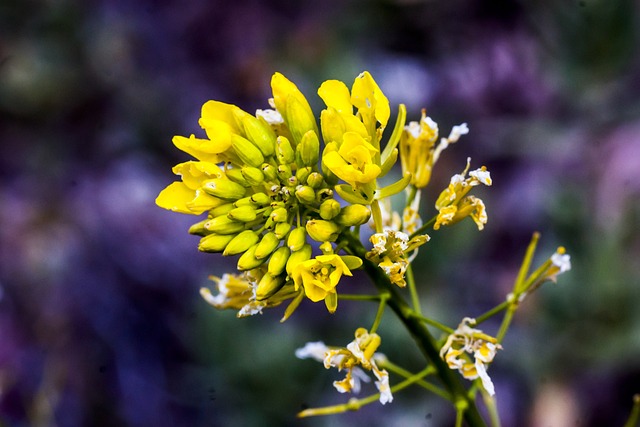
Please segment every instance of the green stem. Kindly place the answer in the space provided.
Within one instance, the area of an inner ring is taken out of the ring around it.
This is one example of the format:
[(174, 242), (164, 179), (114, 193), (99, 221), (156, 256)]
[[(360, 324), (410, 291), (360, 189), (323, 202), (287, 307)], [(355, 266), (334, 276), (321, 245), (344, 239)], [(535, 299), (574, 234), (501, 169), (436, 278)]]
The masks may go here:
[(505, 300), (505, 301), (479, 316), (475, 318), (476, 322), (476, 326), (482, 323), (494, 315), (508, 308), (512, 303), (510, 300)]
[(628, 419), (624, 425), (624, 427), (636, 427), (640, 418), (640, 394), (636, 394), (633, 398), (634, 404), (630, 415)]
[[(415, 382), (416, 385), (418, 385), (451, 402), (452, 400), (451, 395), (441, 388), (436, 385), (421, 379), (421, 380)], [(391, 372), (406, 378), (413, 378), (414, 374), (396, 365), (388, 360), (379, 363), (379, 367), (389, 370)], [(426, 376), (430, 374), (435, 373), (435, 369), (430, 364), (429, 368), (429, 372)]]
[(385, 293), (380, 295), (380, 300), (378, 308), (374, 322), (370, 329), (371, 334), (375, 333), (381, 321), (386, 305), (386, 303), (390, 295)]
[(451, 328), (437, 321), (418, 314), (414, 314), (414, 317), (429, 325), (433, 326), (439, 329), (448, 334), (451, 334), (455, 332), (454, 329)]
[(413, 308), (417, 314), (421, 314), (421, 310), (419, 297), (412, 268), (411, 264), (408, 264), (405, 274), (406, 280), (408, 284), (409, 289)]
[(469, 427), (486, 426), (472, 398), (468, 395), (457, 371), (452, 371), (439, 355), (439, 348), (435, 339), (421, 319), (415, 317), (415, 312), (410, 307), (389, 279), (377, 265), (366, 259), (366, 250), (356, 236), (344, 232), (343, 237), (349, 241), (349, 245), (355, 255), (364, 260), (363, 268), (372, 280), (379, 291), (390, 295), (387, 304), (395, 313), (407, 329), (426, 358), (433, 364), (439, 377), (457, 405), (465, 406), (464, 417)]
[(429, 221), (423, 224), (420, 228), (410, 235), (410, 239), (414, 237), (422, 234), (427, 230), (433, 227), (437, 219), (437, 215), (433, 217), (429, 220)]

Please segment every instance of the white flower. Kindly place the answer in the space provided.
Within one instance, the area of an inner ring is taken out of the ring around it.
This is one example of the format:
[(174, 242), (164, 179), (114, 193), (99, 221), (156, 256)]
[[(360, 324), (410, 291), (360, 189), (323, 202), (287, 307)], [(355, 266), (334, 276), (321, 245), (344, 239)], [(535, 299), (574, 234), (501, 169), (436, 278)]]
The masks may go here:
[(393, 401), (393, 396), (389, 384), (389, 378), (387, 370), (380, 370), (376, 368), (373, 369), (374, 374), (378, 379), (380, 381), (376, 381), (375, 384), (380, 394), (379, 400), (382, 405), (389, 403)]
[(279, 112), (274, 109), (257, 109), (256, 112), (256, 117), (262, 117), (268, 124), (273, 125), (280, 125), (284, 123), (284, 120), (280, 112)]
[(551, 260), (553, 264), (560, 269), (558, 273), (559, 274), (563, 273), (570, 270), (571, 268), (570, 255), (564, 253), (556, 252), (551, 256)]
[(311, 342), (306, 343), (304, 347), (296, 349), (295, 356), (300, 359), (304, 359), (311, 358), (317, 361), (322, 362), (324, 361), (326, 354), (330, 349), (321, 341)]

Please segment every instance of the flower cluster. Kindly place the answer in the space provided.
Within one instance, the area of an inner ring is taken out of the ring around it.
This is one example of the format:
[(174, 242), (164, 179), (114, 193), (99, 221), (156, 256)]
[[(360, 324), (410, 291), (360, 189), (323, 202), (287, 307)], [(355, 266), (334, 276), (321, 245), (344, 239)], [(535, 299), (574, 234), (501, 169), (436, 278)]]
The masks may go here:
[[(409, 175), (385, 189), (377, 187), (377, 179), (389, 172), (397, 157), (395, 146), (381, 154), (380, 141), (390, 115), (389, 103), (369, 73), (365, 72), (356, 78), (350, 91), (344, 83), (334, 80), (325, 81), (317, 92), (328, 107), (320, 114), (320, 129), (305, 97), (292, 82), (277, 72), (271, 82), (274, 97), (269, 100), (271, 108), (258, 110), (254, 116), (233, 105), (211, 100), (204, 104), (199, 122), (208, 138), (175, 136), (173, 141), (176, 146), (196, 159), (176, 165), (172, 170), (182, 179), (171, 184), (161, 192), (156, 201), (159, 206), (178, 212), (197, 215), (206, 213), (207, 217), (190, 228), (190, 233), (202, 236), (198, 247), (201, 251), (219, 253), (225, 256), (237, 256), (237, 270), (250, 273), (252, 290), (248, 297), (253, 307), (241, 306), (242, 314), (259, 312), (258, 308), (279, 304), (285, 297), (293, 300), (290, 312), (300, 303), (299, 293), (315, 302), (324, 301), (329, 311), (334, 312), (337, 306), (336, 286), (342, 276), (352, 276), (351, 270), (359, 267), (363, 262), (356, 257), (334, 253), (334, 245), (343, 231), (368, 222), (371, 216), (371, 205), (377, 199), (401, 191), (409, 182)], [(238, 308), (236, 297), (230, 297), (235, 303), (219, 303), (227, 294), (222, 281), (218, 297), (204, 293), (216, 307)], [(313, 256), (313, 241), (323, 245), (323, 255)]]
[[(484, 389), (491, 395), (495, 394), (494, 386), (490, 378), (487, 373), (487, 365), (491, 363), (498, 349), (502, 349), (495, 338), (485, 334), (480, 330), (472, 328), (470, 325), (475, 324), (475, 320), (470, 318), (464, 318), (457, 328), (448, 338), (440, 352), (440, 357), (445, 360), (450, 368), (458, 370), (466, 379), (473, 380), (480, 377)], [(473, 361), (469, 360), (473, 355)]]
[(389, 385), (389, 376), (387, 371), (378, 367), (376, 363), (376, 358), (384, 358), (379, 353), (375, 353), (382, 341), (376, 333), (370, 333), (364, 328), (358, 328), (355, 333), (355, 339), (345, 347), (332, 348), (327, 346), (322, 342), (307, 343), (303, 348), (296, 350), (296, 356), (301, 359), (312, 358), (323, 363), (326, 369), (333, 367), (339, 371), (346, 370), (346, 375), (344, 379), (333, 383), (334, 387), (341, 393), (351, 392), (358, 393), (361, 387), (361, 381), (367, 382), (371, 381), (363, 370), (372, 371), (377, 380), (375, 384), (380, 394), (379, 401), (383, 404), (393, 401), (393, 397)]

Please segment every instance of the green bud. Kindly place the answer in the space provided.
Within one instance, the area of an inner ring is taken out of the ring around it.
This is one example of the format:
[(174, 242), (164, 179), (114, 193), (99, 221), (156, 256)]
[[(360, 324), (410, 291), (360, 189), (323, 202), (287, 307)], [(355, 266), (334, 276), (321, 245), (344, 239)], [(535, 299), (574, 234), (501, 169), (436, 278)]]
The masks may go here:
[(236, 134), (232, 134), (231, 138), (232, 146), (237, 155), (243, 163), (250, 166), (259, 167), (264, 163), (264, 157), (261, 151), (250, 141)]
[(254, 254), (257, 259), (261, 259), (267, 257), (279, 246), (280, 240), (273, 232), (267, 232), (262, 238)]
[(311, 173), (313, 168), (309, 167), (301, 167), (296, 170), (296, 174), (295, 175), (299, 182), (302, 183), (306, 183), (307, 179)]
[(241, 206), (233, 209), (226, 214), (231, 219), (238, 221), (245, 222), (249, 222), (255, 220), (257, 217), (257, 215), (255, 207), (248, 205), (244, 205), (246, 206)]
[(277, 174), (281, 182), (288, 184), (288, 179), (292, 177), (293, 175), (292, 171), (290, 166), (286, 164), (283, 164), (278, 166), (277, 170)]
[(249, 187), (251, 185), (243, 175), (240, 169), (232, 168), (230, 168), (225, 171), (225, 176), (230, 180), (245, 187)]
[(324, 220), (309, 220), (306, 224), (306, 229), (310, 237), (314, 240), (320, 242), (330, 241), (332, 242), (336, 240), (342, 228), (337, 224), (333, 222)]
[(255, 244), (259, 242), (259, 234), (252, 230), (244, 230), (233, 238), (227, 245), (224, 250), (223, 253), (224, 256), (236, 255), (245, 251)]
[(267, 124), (255, 117), (247, 114), (247, 115), (243, 117), (241, 122), (248, 139), (256, 145), (265, 157), (273, 155), (276, 141), (276, 136), (273, 130)]
[(286, 122), (289, 129), (290, 130), (294, 140), (298, 144), (302, 139), (304, 134), (311, 130), (317, 131), (317, 126), (312, 112), (309, 108), (308, 104), (305, 106), (296, 96), (290, 96), (287, 98), (286, 109)]
[(210, 215), (212, 218), (227, 214), (230, 211), (236, 207), (233, 203), (226, 203), (210, 210)]
[(256, 243), (244, 252), (240, 257), (237, 264), (237, 269), (241, 271), (251, 270), (259, 266), (265, 262), (267, 258), (259, 259), (255, 258), (255, 251), (259, 243)]
[(284, 207), (278, 207), (280, 208), (276, 208), (271, 212), (270, 217), (274, 222), (283, 222), (287, 221), (288, 217), (288, 210)]
[(271, 202), (271, 198), (266, 194), (262, 192), (258, 193), (254, 193), (250, 198), (250, 200), (254, 203), (259, 206), (264, 206), (270, 203)]
[(279, 164), (289, 164), (295, 161), (295, 154), (290, 142), (286, 137), (282, 136), (278, 136), (276, 146), (276, 154)]
[(306, 229), (303, 227), (297, 227), (290, 232), (287, 241), (287, 245), (293, 252), (300, 250), (306, 243)]
[(320, 188), (323, 184), (324, 180), (323, 175), (318, 172), (311, 172), (307, 178), (307, 184), (311, 187), (315, 189), (316, 189)]
[(320, 145), (318, 137), (314, 130), (308, 130), (303, 136), (301, 141), (296, 147), (296, 164), (303, 166), (314, 166), (318, 163)]
[(231, 240), (235, 238), (236, 236), (232, 234), (228, 235), (210, 234), (210, 235), (203, 237), (200, 241), (197, 249), (203, 252), (207, 252), (218, 253), (223, 251)]
[(260, 168), (252, 167), (243, 167), (241, 170), (242, 175), (251, 186), (257, 186), (263, 183), (265, 178), (264, 174)]
[(218, 178), (214, 178), (204, 183), (202, 188), (206, 193), (224, 200), (236, 200), (241, 198), (245, 195), (246, 191), (245, 187), (228, 179)]
[(289, 232), (292, 226), (290, 223), (286, 222), (280, 222), (275, 225), (275, 229), (274, 230), (275, 234), (279, 239), (283, 239)]
[(235, 234), (245, 229), (244, 223), (233, 220), (228, 217), (229, 216), (224, 215), (209, 220), (204, 224), (204, 228), (215, 233), (224, 235)]
[(273, 295), (282, 288), (285, 282), (285, 277), (282, 275), (274, 276), (269, 273), (265, 273), (259, 282), (256, 291), (256, 300), (260, 301), (268, 298)]
[(280, 274), (284, 272), (286, 267), (287, 262), (291, 253), (290, 249), (286, 246), (281, 246), (273, 252), (269, 260), (268, 269), (269, 274), (275, 276)]
[(341, 206), (339, 202), (333, 198), (329, 198), (324, 201), (320, 206), (319, 211), (321, 218), (325, 220), (330, 220), (334, 218), (339, 214), (341, 210)]
[(266, 181), (270, 181), (270, 182), (278, 180), (277, 179), (277, 171), (276, 167), (270, 164), (266, 163), (265, 162), (262, 166), (262, 172), (264, 173), (265, 179)]
[(303, 204), (312, 204), (316, 199), (316, 194), (313, 188), (309, 186), (298, 186), (295, 191), (296, 198)]
[(286, 184), (291, 187), (296, 187), (298, 184), (298, 180), (296, 176), (291, 176), (286, 180)]
[(290, 276), (294, 268), (300, 263), (306, 261), (310, 259), (312, 254), (312, 248), (310, 244), (305, 244), (300, 250), (291, 253), (287, 261), (286, 266), (286, 270), (288, 275)]
[(343, 207), (339, 215), (335, 219), (338, 224), (345, 226), (356, 226), (361, 225), (367, 222), (371, 216), (371, 210), (366, 206), (359, 204), (354, 204)]
[(190, 226), (189, 231), (188, 229), (189, 234), (196, 235), (204, 236), (210, 234), (204, 227), (204, 224), (209, 220), (208, 218), (194, 224)]

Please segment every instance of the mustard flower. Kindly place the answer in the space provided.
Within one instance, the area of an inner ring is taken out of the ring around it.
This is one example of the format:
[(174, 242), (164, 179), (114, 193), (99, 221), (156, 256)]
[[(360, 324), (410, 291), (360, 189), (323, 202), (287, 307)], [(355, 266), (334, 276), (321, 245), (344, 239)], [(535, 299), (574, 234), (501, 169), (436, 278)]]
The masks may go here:
[[(464, 318), (455, 331), (448, 337), (446, 342), (441, 349), (440, 356), (448, 365), (452, 369), (458, 370), (466, 379), (473, 380), (477, 378), (481, 379), (482, 385), (489, 395), (494, 395), (495, 391), (494, 386), (487, 372), (487, 367), (493, 360), (497, 351), (502, 348), (495, 338), (485, 334), (481, 330), (475, 329), (470, 326), (475, 324), (475, 320), (471, 318)], [(469, 359), (473, 356), (473, 361)]]

